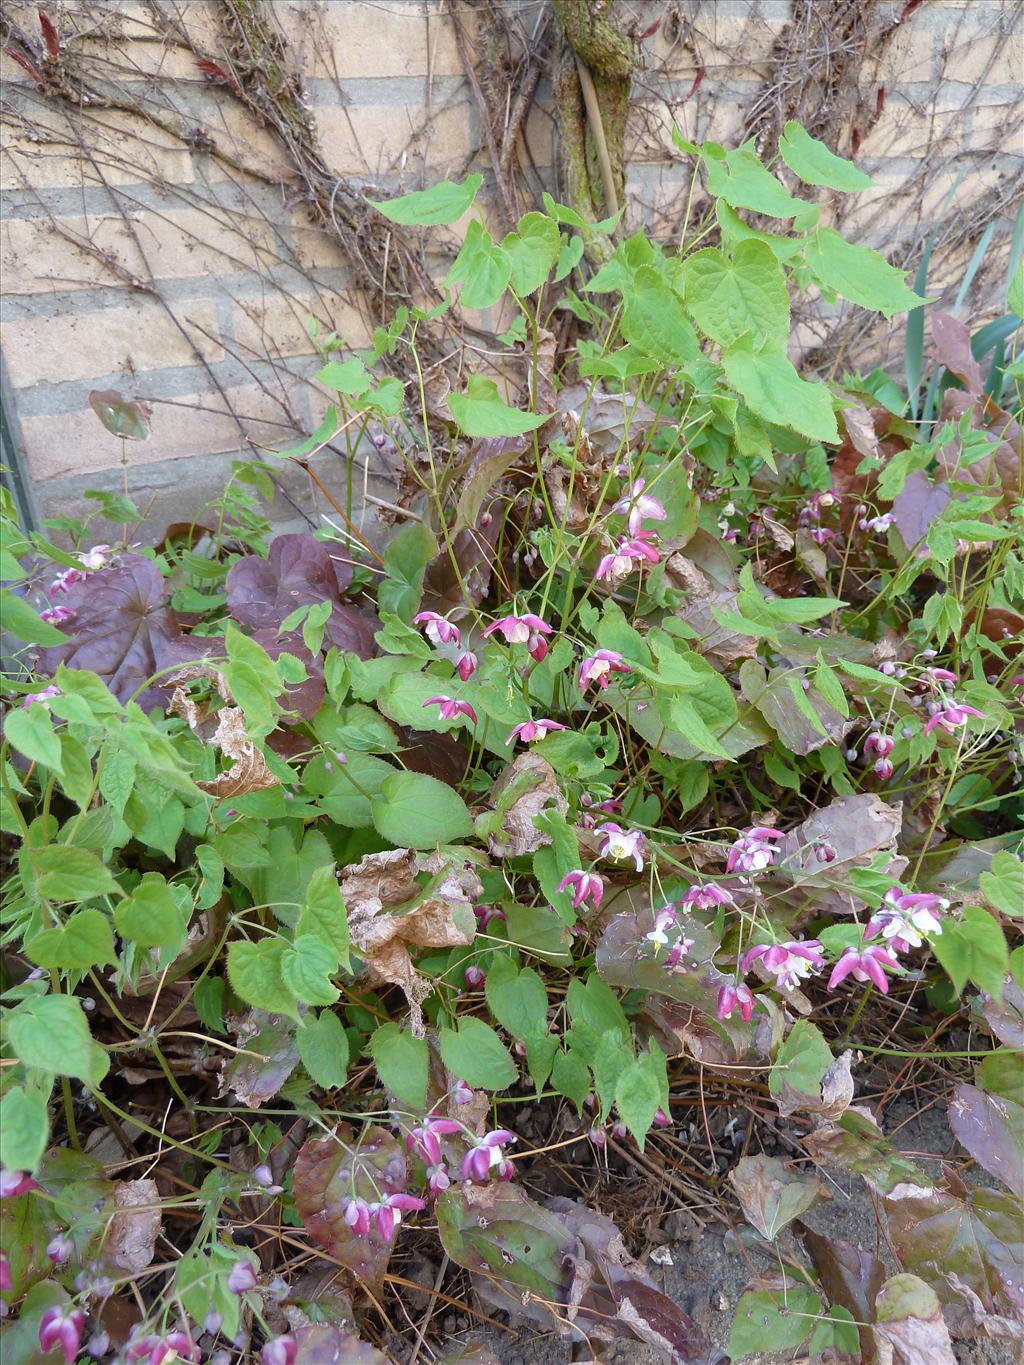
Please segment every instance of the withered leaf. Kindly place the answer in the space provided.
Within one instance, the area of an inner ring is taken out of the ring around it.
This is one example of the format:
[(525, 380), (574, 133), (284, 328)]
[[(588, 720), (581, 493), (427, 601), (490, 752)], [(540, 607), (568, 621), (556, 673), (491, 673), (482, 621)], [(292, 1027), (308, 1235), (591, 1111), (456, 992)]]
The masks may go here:
[(161, 1227), (160, 1195), (156, 1181), (147, 1178), (128, 1181), (119, 1181), (114, 1184), (113, 1196), (117, 1211), (111, 1219), (106, 1244), (107, 1253), (114, 1267), (133, 1275), (138, 1274), (149, 1266), (154, 1258), (155, 1246)]
[(299, 1062), (299, 1053), (295, 1041), (295, 1021), (253, 1009), (242, 1016), (229, 1020), (237, 1045), (244, 1050), (233, 1054), (221, 1064), (218, 1095), (224, 1095), (233, 1091), (241, 1105), (255, 1108), (270, 1100), (287, 1080)]
[(488, 848), (493, 857), (514, 857), (532, 853), (552, 840), (535, 826), (533, 818), (551, 806), (564, 816), (569, 804), (560, 789), (550, 764), (539, 754), (526, 750), (507, 765), (495, 783), (489, 795), (489, 802), (500, 817), (501, 829), (488, 834)]

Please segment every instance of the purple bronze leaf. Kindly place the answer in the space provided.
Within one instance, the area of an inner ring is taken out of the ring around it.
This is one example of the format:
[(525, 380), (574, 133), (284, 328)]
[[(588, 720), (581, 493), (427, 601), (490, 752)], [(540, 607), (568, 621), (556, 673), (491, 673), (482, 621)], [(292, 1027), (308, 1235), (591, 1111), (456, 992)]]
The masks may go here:
[(89, 404), (105, 428), (114, 435), (133, 440), (147, 440), (150, 434), (151, 409), (148, 404), (139, 400), (125, 400), (118, 390), (92, 390), (88, 396)]
[(380, 1291), (393, 1244), (382, 1239), (373, 1225), (365, 1236), (358, 1236), (345, 1220), (345, 1210), (353, 1197), (371, 1204), (405, 1191), (407, 1181), (405, 1153), (396, 1138), (379, 1126), (365, 1128), (358, 1138), (348, 1124), (339, 1124), (332, 1135), (305, 1143), (296, 1160), (293, 1185), (296, 1208), (310, 1237), (347, 1268), (372, 1291)]
[(969, 330), (963, 322), (949, 314), (941, 313), (931, 313), (930, 318), (935, 354), (940, 363), (959, 379), (970, 394), (976, 398), (981, 395), (984, 387), (984, 378), (979, 363), (973, 355)]
[(373, 636), (378, 624), (372, 616), (339, 601), (339, 576), (326, 546), (309, 533), (279, 535), (271, 542), (266, 559), (253, 555), (244, 556), (230, 568), (226, 582), (228, 608), (235, 620), (256, 630), (275, 631), (285, 619), (299, 607), (316, 605), (325, 601), (332, 603), (332, 613), (326, 624), (325, 639), (341, 650), (354, 652), (362, 658), (371, 658), (375, 650)]
[(864, 1325), (859, 1328), (864, 1357), (869, 1359), (870, 1329), (866, 1325), (873, 1321), (875, 1300), (885, 1276), (884, 1264), (874, 1256), (842, 1240), (824, 1236), (800, 1222), (796, 1228), (813, 1260), (821, 1284), (831, 1304), (846, 1308), (857, 1323)]
[(950, 499), (949, 488), (943, 483), (932, 484), (923, 470), (913, 470), (908, 474), (904, 487), (892, 504), (893, 519), (905, 546), (909, 549), (925, 539), (931, 525), (944, 510)]
[(1006, 1185), (1020, 1198), (1024, 1199), (1024, 1107), (1005, 1097), (990, 1094), (969, 1084), (961, 1084), (956, 1087), (948, 1109), (948, 1118), (951, 1131), (979, 1165)]
[(326, 1324), (315, 1324), (300, 1328), (294, 1333), (296, 1346), (295, 1365), (388, 1365), (388, 1358), (376, 1348), (356, 1335)]
[(252, 632), (252, 639), (264, 649), (270, 658), (276, 661), (282, 654), (287, 653), (297, 658), (306, 667), (307, 677), (303, 682), (288, 685), (280, 703), (305, 719), (312, 717), (323, 703), (325, 692), (323, 669), (320, 657), (311, 656), (299, 634), (293, 633), (279, 635), (275, 629), (266, 628)]
[(41, 651), (37, 668), (51, 675), (59, 664), (98, 673), (121, 703), (133, 697), (147, 711), (165, 703), (169, 695), (165, 683), (147, 686), (151, 677), (165, 669), (194, 662), (224, 647), (219, 638), (186, 636), (181, 630), (177, 616), (167, 604), (166, 586), (157, 564), (136, 554), (123, 554), (116, 567), (101, 570), (72, 585), (62, 600), (75, 615), (64, 627), (69, 643)]

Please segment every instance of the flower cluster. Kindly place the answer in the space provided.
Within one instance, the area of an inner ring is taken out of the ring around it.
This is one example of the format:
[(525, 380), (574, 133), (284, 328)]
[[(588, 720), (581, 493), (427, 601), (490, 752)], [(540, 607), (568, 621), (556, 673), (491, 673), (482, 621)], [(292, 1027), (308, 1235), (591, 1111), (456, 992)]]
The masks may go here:
[(646, 940), (654, 945), (657, 952), (664, 946), (669, 949), (664, 962), (666, 968), (671, 969), (677, 966), (686, 952), (693, 946), (694, 940), (681, 933), (675, 934), (670, 941), (669, 930), (678, 928), (677, 917), (677, 906), (667, 905), (656, 913), (653, 930), (645, 935)]
[(404, 1193), (394, 1193), (381, 1200), (372, 1202), (356, 1196), (348, 1196), (342, 1203), (343, 1220), (357, 1238), (369, 1237), (372, 1226), (380, 1239), (388, 1243), (392, 1242), (404, 1212), (425, 1209), (426, 1200)]
[(783, 832), (766, 826), (752, 826), (742, 831), (740, 835), (731, 847), (727, 857), (726, 870), (730, 873), (738, 871), (745, 873), (761, 871), (772, 864), (777, 851), (771, 841), (785, 837)]
[(889, 756), (895, 747), (895, 738), (872, 732), (864, 742), (863, 751), (865, 757), (875, 760), (873, 769), (876, 775), (883, 781), (887, 781), (893, 776), (894, 766)]
[(522, 616), (510, 615), (498, 619), (483, 631), (484, 638), (500, 632), (508, 644), (526, 644), (531, 656), (539, 663), (547, 656), (548, 646), (545, 636), (552, 634), (552, 627), (535, 614), (527, 614)]
[[(112, 547), (104, 544), (95, 546), (78, 556), (79, 566), (66, 568), (55, 577), (46, 590), (48, 596), (51, 600), (58, 595), (66, 593), (74, 583), (85, 581), (91, 574), (106, 568), (112, 561)], [(57, 625), (62, 620), (67, 620), (71, 614), (65, 607), (62, 615), (55, 619), (47, 613), (43, 613), (43, 618)]]

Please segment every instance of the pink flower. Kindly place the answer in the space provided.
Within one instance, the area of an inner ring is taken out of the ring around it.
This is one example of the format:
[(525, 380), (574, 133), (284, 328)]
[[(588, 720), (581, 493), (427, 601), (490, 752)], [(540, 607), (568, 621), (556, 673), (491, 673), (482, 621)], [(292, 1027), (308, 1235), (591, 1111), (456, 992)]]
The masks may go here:
[(654, 1114), (652, 1121), (652, 1127), (670, 1127), (672, 1123), (671, 1117), (666, 1113), (664, 1109), (659, 1107)]
[(899, 971), (899, 963), (881, 946), (867, 946), (859, 949), (845, 948), (829, 979), (827, 988), (832, 991), (849, 976), (860, 982), (870, 981), (883, 993), (888, 994), (888, 982), (883, 969)]
[(614, 550), (600, 560), (595, 576), (598, 580), (608, 578), (615, 580), (624, 576), (631, 572), (637, 562), (657, 563), (660, 558), (659, 552), (650, 542), (655, 539), (653, 532), (640, 532), (631, 538), (621, 536)]
[(645, 840), (640, 831), (625, 831), (615, 822), (605, 822), (596, 826), (595, 832), (601, 835), (600, 851), (601, 856), (617, 861), (633, 860), (637, 871), (641, 871), (644, 865)]
[(80, 1346), (85, 1320), (83, 1309), (56, 1305), (45, 1310), (40, 1321), (38, 1336), (40, 1349), (46, 1354), (59, 1345), (62, 1351), (66, 1365), (73, 1365)]
[(371, 1223), (371, 1209), (366, 1200), (357, 1197), (347, 1196), (342, 1205), (343, 1220), (356, 1237), (362, 1238), (368, 1236)]
[(467, 716), (475, 725), (477, 721), (477, 716), (473, 708), (468, 702), (443, 695), (439, 695), (429, 699), (423, 703), (423, 709), (436, 704), (439, 708), (440, 718), (451, 721), (461, 715)]
[(563, 724), (547, 719), (529, 720), (514, 727), (506, 741), (506, 745), (511, 743), (517, 738), (526, 744), (542, 739), (549, 733), (553, 731), (565, 731), (568, 727)]
[(458, 1106), (463, 1106), (473, 1102), (474, 1098), (474, 1092), (465, 1080), (458, 1078), (455, 1082), (451, 1092), (451, 1099), (454, 1104)]
[(644, 519), (664, 520), (668, 517), (664, 506), (656, 499), (649, 495), (644, 494), (645, 483), (644, 479), (636, 479), (628, 491), (612, 507), (611, 512), (627, 516), (627, 527), (630, 535), (636, 535), (640, 530)]
[(529, 654), (533, 657), (536, 662), (542, 662), (548, 652), (548, 645), (546, 640), (540, 632), (535, 630), (531, 632), (527, 642)]
[(261, 1354), (262, 1365), (294, 1365), (297, 1353), (297, 1345), (295, 1339), (289, 1333), (269, 1339), (264, 1345)]
[(712, 883), (701, 885), (695, 885), (690, 887), (679, 904), (685, 913), (694, 910), (708, 910), (720, 905), (733, 903), (733, 897), (729, 891)]
[(894, 773), (895, 769), (891, 760), (887, 758), (880, 758), (875, 763), (873, 767), (873, 771), (880, 781), (885, 782), (891, 779)]
[(47, 595), (51, 599), (60, 593), (66, 593), (72, 585), (87, 578), (88, 574), (77, 568), (68, 568), (58, 574), (46, 589)]
[(98, 545), (78, 556), (82, 567), (89, 573), (98, 571), (106, 567), (112, 547), (106, 544)]
[(74, 1241), (65, 1234), (59, 1234), (50, 1240), (46, 1248), (46, 1254), (53, 1264), (59, 1266), (67, 1263), (74, 1252)]
[(230, 1292), (239, 1295), (250, 1291), (256, 1287), (257, 1279), (253, 1265), (249, 1260), (242, 1258), (236, 1260), (228, 1276), (227, 1287)]
[(45, 703), (52, 698), (61, 695), (61, 691), (59, 687), (54, 684), (50, 685), (38, 692), (28, 694), (24, 697), (21, 708), (26, 709), (35, 703)]
[(40, 614), (40, 618), (49, 624), (58, 625), (75, 617), (75, 611), (64, 605), (58, 605), (44, 609)]
[(17, 1197), (40, 1188), (36, 1181), (21, 1171), (0, 1169), (0, 1199), (10, 1197)]
[(428, 1166), (426, 1172), (428, 1189), (435, 1198), (451, 1186), (451, 1179), (443, 1162), (432, 1166)]
[(516, 1141), (516, 1136), (508, 1130), (498, 1129), (489, 1132), (475, 1144), (465, 1156), (462, 1163), (462, 1179), (485, 1184), (492, 1169), (497, 1168), (497, 1172), (501, 1178), (510, 1179), (514, 1173), (512, 1165), (505, 1157), (503, 1148)]
[(958, 675), (947, 669), (939, 667), (931, 667), (927, 671), (933, 681), (941, 684), (946, 683), (955, 685), (958, 680)]
[(479, 989), (485, 983), (486, 975), (482, 968), (475, 965), (471, 965), (465, 969), (464, 978), (466, 986), (470, 989)]
[(565, 875), (556, 889), (560, 892), (572, 890), (572, 907), (577, 910), (588, 898), (596, 910), (600, 905), (604, 889), (602, 879), (596, 874), (577, 869)]
[(666, 906), (656, 914), (653, 930), (645, 935), (646, 940), (659, 947), (668, 945), (668, 937), (666, 930), (671, 926), (676, 926), (676, 913), (674, 907)]
[(606, 688), (611, 680), (610, 675), (614, 672), (630, 672), (630, 667), (623, 661), (623, 657), (618, 651), (599, 649), (592, 655), (584, 659), (580, 664), (577, 677), (577, 684), (580, 692), (584, 692), (588, 685), (596, 682), (602, 690)]
[(483, 634), (486, 638), (499, 631), (508, 644), (525, 644), (530, 642), (532, 635), (546, 635), (552, 633), (552, 627), (533, 613), (522, 616), (509, 615), (497, 620), (484, 630)]
[(984, 718), (984, 712), (965, 704), (949, 701), (932, 715), (924, 726), (924, 734), (928, 734), (937, 727), (941, 727), (950, 733), (959, 727), (965, 724), (968, 716)]
[(886, 892), (882, 906), (872, 917), (865, 929), (864, 939), (881, 936), (896, 953), (904, 952), (923, 945), (922, 934), (942, 935), (942, 924), (938, 913), (948, 909), (949, 901), (931, 893), (905, 893), (896, 885)]
[(716, 1018), (721, 1021), (730, 1018), (735, 1008), (739, 1009), (743, 1020), (747, 1022), (751, 1019), (755, 1003), (755, 997), (747, 985), (741, 981), (721, 987), (718, 996)]
[(894, 738), (875, 733), (871, 733), (863, 744), (863, 752), (866, 757), (888, 758), (895, 746)]
[(443, 1161), (439, 1138), (463, 1131), (463, 1125), (453, 1120), (441, 1118), (430, 1118), (411, 1130), (406, 1139), (407, 1149), (412, 1152), (429, 1166), (437, 1166)]
[(693, 946), (694, 939), (682, 935), (676, 938), (669, 951), (664, 964), (666, 968), (671, 969), (675, 968), (684, 956)]
[(475, 905), (473, 909), (479, 928), (485, 929), (492, 920), (498, 920), (505, 923), (506, 917), (504, 911), (499, 907), (488, 905)]
[(424, 623), (424, 635), (436, 646), (442, 644), (453, 644), (457, 647), (461, 647), (461, 634), (459, 628), (447, 620), (444, 616), (432, 611), (423, 611), (413, 617), (413, 625)]
[(744, 829), (729, 851), (726, 866), (727, 872), (754, 872), (762, 870), (772, 864), (777, 850), (771, 845), (770, 840), (784, 838), (783, 832), (768, 827), (756, 826)]
[(1010, 679), (1011, 686), (1021, 687), (1022, 689), (1017, 699), (1022, 703), (1024, 703), (1024, 674), (1019, 674)]
[(740, 969), (745, 974), (754, 961), (760, 960), (764, 968), (776, 977), (776, 987), (785, 990), (795, 989), (804, 977), (808, 976), (825, 965), (821, 943), (816, 940), (799, 940), (777, 945), (759, 945), (748, 951), (741, 960)]
[(0, 1251), (0, 1293), (10, 1293), (13, 1289), (13, 1280), (9, 1258), (5, 1252)]
[(475, 654), (470, 651), (463, 651), (457, 658), (455, 668), (462, 682), (466, 682), (475, 672), (478, 666), (478, 662)]
[(406, 1194), (396, 1193), (390, 1195), (384, 1200), (369, 1206), (378, 1235), (386, 1243), (392, 1242), (404, 1212), (423, 1210), (427, 1206), (423, 1199)]
[(893, 521), (893, 513), (886, 513), (870, 518), (861, 518), (858, 524), (861, 530), (866, 531), (873, 531), (879, 533), (884, 533), (889, 529)]

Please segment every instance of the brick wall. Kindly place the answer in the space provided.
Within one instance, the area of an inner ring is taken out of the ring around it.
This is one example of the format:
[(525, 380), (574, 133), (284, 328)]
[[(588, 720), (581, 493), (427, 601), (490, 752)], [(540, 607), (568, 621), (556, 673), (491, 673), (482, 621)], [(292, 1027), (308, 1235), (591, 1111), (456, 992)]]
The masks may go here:
[[(68, 0), (48, 6), (61, 32), (73, 90), (92, 92), (84, 109), (38, 89), (23, 67), (4, 57), (3, 208), (0, 255), (5, 295), (2, 354), (5, 389), (37, 502), (45, 513), (81, 510), (84, 489), (123, 487), (122, 450), (86, 406), (91, 388), (116, 388), (154, 404), (152, 437), (126, 448), (128, 487), (155, 519), (197, 513), (239, 454), (282, 445), (316, 425), (327, 397), (313, 381), (317, 363), (306, 325), (310, 316), (358, 346), (380, 316), (380, 299), (356, 287), (357, 275), (331, 232), (311, 225), (286, 148), (221, 86), (204, 77), (182, 36), (210, 55), (225, 50), (217, 0)], [(998, 224), (977, 287), (983, 307), (998, 288), (1012, 220), (1023, 186), (1021, 0), (926, 0), (920, 5), (862, 3), (868, 34), (834, 33), (817, 22), (843, 0), (632, 0), (638, 28), (662, 21), (644, 45), (629, 132), (628, 214), (669, 240), (680, 230), (692, 166), (671, 145), (673, 121), (691, 138), (732, 142), (770, 126), (793, 86), (793, 56), (805, 42), (821, 82), (812, 112), (833, 117), (841, 152), (852, 150), (877, 183), (846, 210), (843, 225), (911, 267), (950, 192), (944, 240), (935, 257), (938, 282), (955, 285), (987, 221)], [(466, 82), (452, 26), (442, 0), (276, 0), (272, 11), (302, 76), (326, 164), (334, 175), (390, 193), (478, 167), (488, 173), (477, 109)], [(557, 189), (557, 143), (550, 80), (539, 84), (520, 150), (522, 208), (543, 188)], [(899, 344), (899, 321), (887, 331), (853, 332), (845, 361), (892, 359)], [(277, 464), (282, 521), (317, 513), (305, 479)], [(374, 451), (358, 457), (357, 487), (386, 498), (395, 471)], [(505, 0), (515, 39), (529, 45), (547, 0)], [(834, 337), (834, 315), (803, 318), (798, 340), (810, 350)], [(7, 14), (39, 46), (36, 4), (11, 3)], [(320, 456), (325, 482), (344, 482), (344, 451)], [(462, 6), (472, 31), (473, 6)]]

